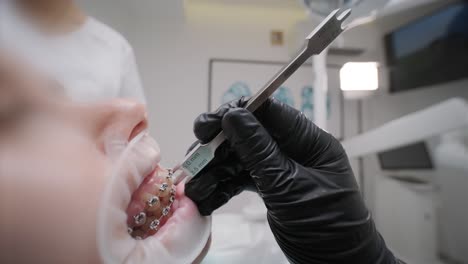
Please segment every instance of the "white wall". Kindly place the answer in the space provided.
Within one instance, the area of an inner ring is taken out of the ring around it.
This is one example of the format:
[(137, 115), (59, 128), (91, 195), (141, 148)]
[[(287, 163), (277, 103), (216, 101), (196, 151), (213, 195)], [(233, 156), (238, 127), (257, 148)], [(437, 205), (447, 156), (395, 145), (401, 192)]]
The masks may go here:
[(148, 0), (129, 1), (121, 0), (84, 0), (80, 1), (89, 13), (120, 31), (130, 42), (134, 47), (146, 92), (150, 117), (151, 131), (161, 145), (164, 165), (171, 166), (181, 160), (186, 150), (194, 140), (192, 129), (193, 121), (197, 115), (207, 110), (208, 68), (210, 58), (224, 58), (287, 61), (289, 57), (287, 47), (271, 47), (269, 41), (269, 32), (273, 29), (285, 29), (284, 23), (280, 20), (271, 20), (266, 23), (251, 23), (247, 25), (243, 23), (223, 25), (222, 21), (218, 21), (214, 24), (206, 23), (186, 23), (184, 17), (183, 1), (179, 0), (164, 1)]
[[(386, 184), (386, 180), (382, 178), (381, 173), (376, 155), (369, 155), (364, 158), (363, 169), (364, 181), (362, 185), (366, 202), (372, 211), (380, 217), (376, 218), (377, 225), (387, 239), (388, 245), (396, 249), (403, 249), (395, 253), (404, 255), (413, 261), (421, 256), (432, 257), (442, 250), (446, 252), (457, 252), (449, 257), (459, 257), (463, 244), (457, 244), (459, 237), (451, 237), (446, 242), (440, 239), (428, 238), (427, 233), (419, 233), (421, 229), (411, 235), (411, 240), (405, 238), (409, 233), (402, 234), (411, 228), (412, 223), (419, 227), (435, 228), (435, 226), (427, 226), (428, 221), (434, 224), (434, 219), (423, 221), (413, 221), (417, 217), (429, 215), (420, 213), (429, 208), (425, 200), (415, 202), (414, 197), (409, 200), (405, 201), (408, 197), (403, 196), (397, 192), (402, 190)], [(362, 115), (364, 131), (375, 128), (395, 119), (453, 97), (460, 97), (468, 100), (468, 80), (458, 81), (395, 94), (388, 94), (387, 78), (383, 78), (381, 86), (382, 90), (372, 97), (362, 101)], [(426, 1), (433, 3), (422, 8), (418, 8), (417, 12), (405, 12), (392, 16), (388, 16), (366, 29), (355, 30), (348, 33), (354, 35), (352, 39), (359, 39), (365, 41), (361, 46), (372, 47), (370, 52), (366, 52), (366, 60), (375, 60), (381, 63), (385, 73), (385, 60), (383, 42), (384, 33), (410, 20), (414, 17), (428, 12), (444, 1)], [(355, 125), (358, 110), (356, 102), (348, 100), (345, 104), (346, 112), (346, 133), (348, 137), (355, 135), (357, 131)], [(466, 219), (466, 215), (454, 206), (447, 207), (447, 202), (442, 209), (457, 215), (448, 220), (454, 222), (460, 219)], [(415, 241), (419, 242), (418, 246), (426, 246), (431, 247), (438, 244), (442, 247), (430, 252), (427, 248), (415, 249)], [(456, 196), (465, 195), (451, 185), (450, 189)], [(446, 218), (440, 223), (445, 231), (450, 228)], [(447, 182), (447, 174), (441, 173), (441, 180)], [(352, 163), (358, 176), (358, 167), (356, 163)], [(397, 212), (397, 217), (391, 218), (391, 212)], [(467, 228), (459, 225), (457, 229), (464, 230)], [(457, 179), (459, 184), (463, 185), (464, 181)], [(379, 197), (379, 201), (376, 205), (376, 197)], [(466, 241), (466, 237), (460, 240)], [(430, 263), (422, 261), (421, 263)]]
[[(369, 130), (397, 118), (421, 109), (429, 107), (434, 104), (448, 99), (454, 97), (461, 97), (468, 100), (468, 81), (460, 81), (451, 84), (441, 85), (436, 87), (391, 95), (385, 95), (366, 100), (363, 102), (363, 118), (365, 130)], [(365, 164), (364, 168), (365, 182), (364, 188), (366, 191), (367, 202), (372, 208), (375, 195), (376, 175), (380, 172), (376, 156), (374, 155), (365, 158)]]
[[(181, 159), (186, 149), (193, 141), (192, 124), (195, 117), (207, 109), (208, 63), (210, 58), (221, 58), (271, 60), (288, 60), (292, 47), (270, 47), (269, 42), (269, 30), (274, 29), (286, 29), (283, 20), (271, 20), (266, 23), (245, 23), (240, 17), (238, 25), (230, 21), (223, 23), (218, 20), (216, 24), (204, 23), (186, 23), (182, 0), (161, 1), (151, 0), (128, 1), (124, 0), (81, 0), (80, 3), (93, 15), (117, 29), (128, 39), (135, 49), (147, 96), (150, 116), (151, 131), (161, 145), (164, 163), (171, 166)], [(363, 118), (365, 130), (372, 129), (391, 120), (454, 96), (461, 96), (468, 98), (468, 82), (458, 83), (393, 95), (383, 94), (363, 102)], [(352, 38), (366, 41), (363, 46), (376, 48), (366, 55), (366, 59), (373, 57), (383, 63), (383, 54), (381, 38), (372, 26), (367, 30), (356, 30)], [(378, 171), (378, 163), (373, 155), (365, 159), (365, 181), (366, 201), (372, 209), (375, 186), (374, 176)], [(357, 134), (356, 119), (357, 105), (355, 101), (350, 101), (345, 104), (345, 133), (347, 137)], [(386, 29), (390, 27), (387, 23), (397, 22), (401, 20), (388, 18), (379, 26)]]
[[(453, 97), (461, 97), (468, 100), (468, 80), (457, 81), (449, 83), (425, 87), (407, 92), (392, 94), (388, 94), (388, 75), (386, 77), (384, 41), (384, 35), (403, 24), (430, 13), (438, 9), (442, 6), (455, 1), (451, 0), (425, 0), (419, 2), (419, 6), (414, 2), (412, 8), (392, 13), (387, 13), (376, 21), (367, 31), (370, 35), (374, 35), (374, 42), (375, 50), (370, 54), (381, 64), (384, 75), (381, 81), (381, 89), (376, 96), (370, 98), (363, 101), (362, 107), (363, 117), (363, 127), (365, 131), (375, 128), (385, 123), (424, 108)], [(379, 167), (376, 155), (372, 155), (364, 158), (364, 174), (365, 182), (363, 185), (365, 191), (366, 201), (371, 208), (374, 209), (376, 183), (376, 179), (375, 175), (379, 173)], [(362, 31), (356, 30), (358, 34), (366, 34), (366, 31)]]
[[(128, 39), (135, 49), (147, 96), (151, 127), (151, 131), (161, 145), (164, 164), (171, 166), (181, 159), (187, 148), (193, 142), (192, 123), (197, 114), (207, 111), (208, 63), (211, 58), (225, 58), (286, 61), (294, 47), (270, 47), (269, 42), (269, 31), (273, 29), (288, 29), (280, 18), (261, 23), (252, 23), (240, 17), (237, 24), (232, 21), (209, 23), (205, 20), (187, 24), (182, 0), (159, 1), (155, 0), (139, 0), (135, 1), (121, 0), (82, 0), (80, 1), (89, 12), (118, 30)], [(363, 120), (364, 130), (372, 129), (394, 119), (452, 97), (459, 96), (468, 99), (468, 80), (436, 87), (391, 95), (383, 93), (363, 101)], [(355, 30), (352, 37), (348, 42), (372, 48), (365, 55), (366, 60), (374, 59), (384, 64), (383, 49), (381, 36), (383, 28), (388, 29), (390, 23), (402, 21), (402, 17), (396, 18), (387, 17), (384, 23), (380, 25), (380, 31), (374, 27), (370, 27), (366, 30)], [(363, 185), (367, 204), (374, 211), (374, 205), (379, 168), (375, 155), (364, 158), (364, 181)], [(345, 137), (351, 137), (357, 133), (357, 113), (358, 109), (356, 101), (347, 101), (345, 105)], [(359, 178), (357, 163), (352, 161), (356, 174)], [(391, 193), (387, 199), (392, 200)]]

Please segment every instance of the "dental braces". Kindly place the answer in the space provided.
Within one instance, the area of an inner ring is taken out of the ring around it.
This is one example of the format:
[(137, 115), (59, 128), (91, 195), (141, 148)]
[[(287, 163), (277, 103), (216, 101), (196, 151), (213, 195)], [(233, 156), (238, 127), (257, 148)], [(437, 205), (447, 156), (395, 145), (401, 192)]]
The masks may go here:
[[(142, 240), (148, 231), (157, 231), (161, 222), (163, 218), (169, 215), (170, 211), (175, 200), (176, 186), (173, 184), (170, 190), (169, 204), (162, 208), (161, 215), (159, 218), (148, 217), (147, 213), (143, 211), (140, 212), (133, 217), (133, 221), (134, 227), (128, 227), (127, 231), (134, 239), (138, 240)], [(161, 198), (153, 194), (146, 202), (146, 209), (157, 205), (161, 203)], [(164, 192), (169, 188), (169, 184), (167, 182), (163, 182), (159, 188), (159, 191)], [(173, 171), (168, 169), (168, 174), (165, 178), (173, 183)], [(149, 230), (146, 231), (142, 228), (146, 225)]]

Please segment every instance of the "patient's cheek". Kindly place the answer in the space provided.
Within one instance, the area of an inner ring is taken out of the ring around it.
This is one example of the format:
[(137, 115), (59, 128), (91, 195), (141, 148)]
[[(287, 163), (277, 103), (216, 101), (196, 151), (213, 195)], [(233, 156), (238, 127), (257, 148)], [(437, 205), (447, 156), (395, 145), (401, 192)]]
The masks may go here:
[(13, 148), (7, 149), (8, 155), (0, 155), (0, 170), (8, 175), (6, 185), (8, 191), (0, 195), (10, 201), (9, 206), (2, 215), (9, 230), (16, 230), (9, 239), (12, 245), (18, 245), (20, 249), (16, 254), (22, 256), (18, 259), (18, 263), (27, 263), (30, 257), (33, 263), (91, 263), (98, 258), (96, 242), (96, 221), (99, 199), (105, 184), (105, 176), (110, 165), (107, 159), (94, 149), (92, 142), (87, 142), (74, 137), (64, 137), (54, 136), (55, 141), (40, 137), (36, 142), (22, 141)]
[(176, 196), (176, 188), (173, 183), (172, 176), (170, 172), (158, 168), (155, 172), (145, 178), (143, 182), (133, 194), (127, 210), (128, 220), (127, 218), (128, 231), (131, 236), (136, 239), (144, 239), (149, 236), (156, 234), (161, 227), (163, 227), (171, 216), (173, 212)]

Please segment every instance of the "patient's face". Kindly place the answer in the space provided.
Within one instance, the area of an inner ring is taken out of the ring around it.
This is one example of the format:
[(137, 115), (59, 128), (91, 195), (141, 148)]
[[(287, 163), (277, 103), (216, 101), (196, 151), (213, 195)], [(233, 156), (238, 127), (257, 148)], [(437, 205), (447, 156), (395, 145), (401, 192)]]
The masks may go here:
[[(1, 212), (0, 241), (0, 263), (102, 263), (102, 254), (99, 250), (96, 234), (99, 233), (97, 222), (102, 208), (102, 194), (109, 184), (110, 172), (117, 164), (115, 152), (111, 156), (108, 151), (109, 142), (122, 142), (126, 143), (146, 129), (147, 123), (145, 109), (143, 105), (121, 100), (89, 105), (73, 103), (61, 95), (60, 86), (46, 78), (0, 53), (0, 208)], [(155, 243), (148, 245), (145, 240), (136, 241), (124, 230), (119, 229), (112, 232), (111, 240), (114, 236), (127, 241), (128, 250), (129, 260), (138, 248), (151, 251)], [(202, 221), (193, 204), (189, 202), (186, 209), (188, 226), (193, 221)], [(165, 243), (174, 243), (170, 232), (160, 240), (159, 247), (166, 247)], [(129, 186), (129, 193), (121, 194), (123, 201), (130, 202), (130, 196), (137, 186)], [(158, 161), (159, 152), (155, 148), (150, 155)], [(183, 199), (183, 186), (177, 186), (178, 195)], [(200, 238), (203, 248), (207, 239)], [(156, 164), (157, 170), (165, 170)]]

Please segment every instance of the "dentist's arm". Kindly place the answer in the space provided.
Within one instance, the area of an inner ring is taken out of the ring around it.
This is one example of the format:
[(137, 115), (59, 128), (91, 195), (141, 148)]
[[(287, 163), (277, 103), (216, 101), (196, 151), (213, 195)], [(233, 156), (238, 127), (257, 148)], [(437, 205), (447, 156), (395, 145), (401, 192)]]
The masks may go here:
[(262, 198), (268, 210), (268, 220), (272, 231), (279, 245), (291, 263), (329, 263), (387, 264), (399, 262), (387, 248), (383, 239), (377, 231), (369, 212), (363, 202), (346, 154), (340, 143), (331, 135), (317, 127), (300, 112), (271, 99), (253, 114), (241, 107), (245, 105), (245, 100), (240, 100), (223, 106), (213, 113), (202, 114), (195, 122), (195, 134), (200, 141), (206, 142), (212, 139), (222, 128), (228, 140), (217, 152), (215, 160), (190, 182), (186, 186), (186, 194), (196, 202), (202, 214), (208, 215), (244, 190), (255, 190)]

